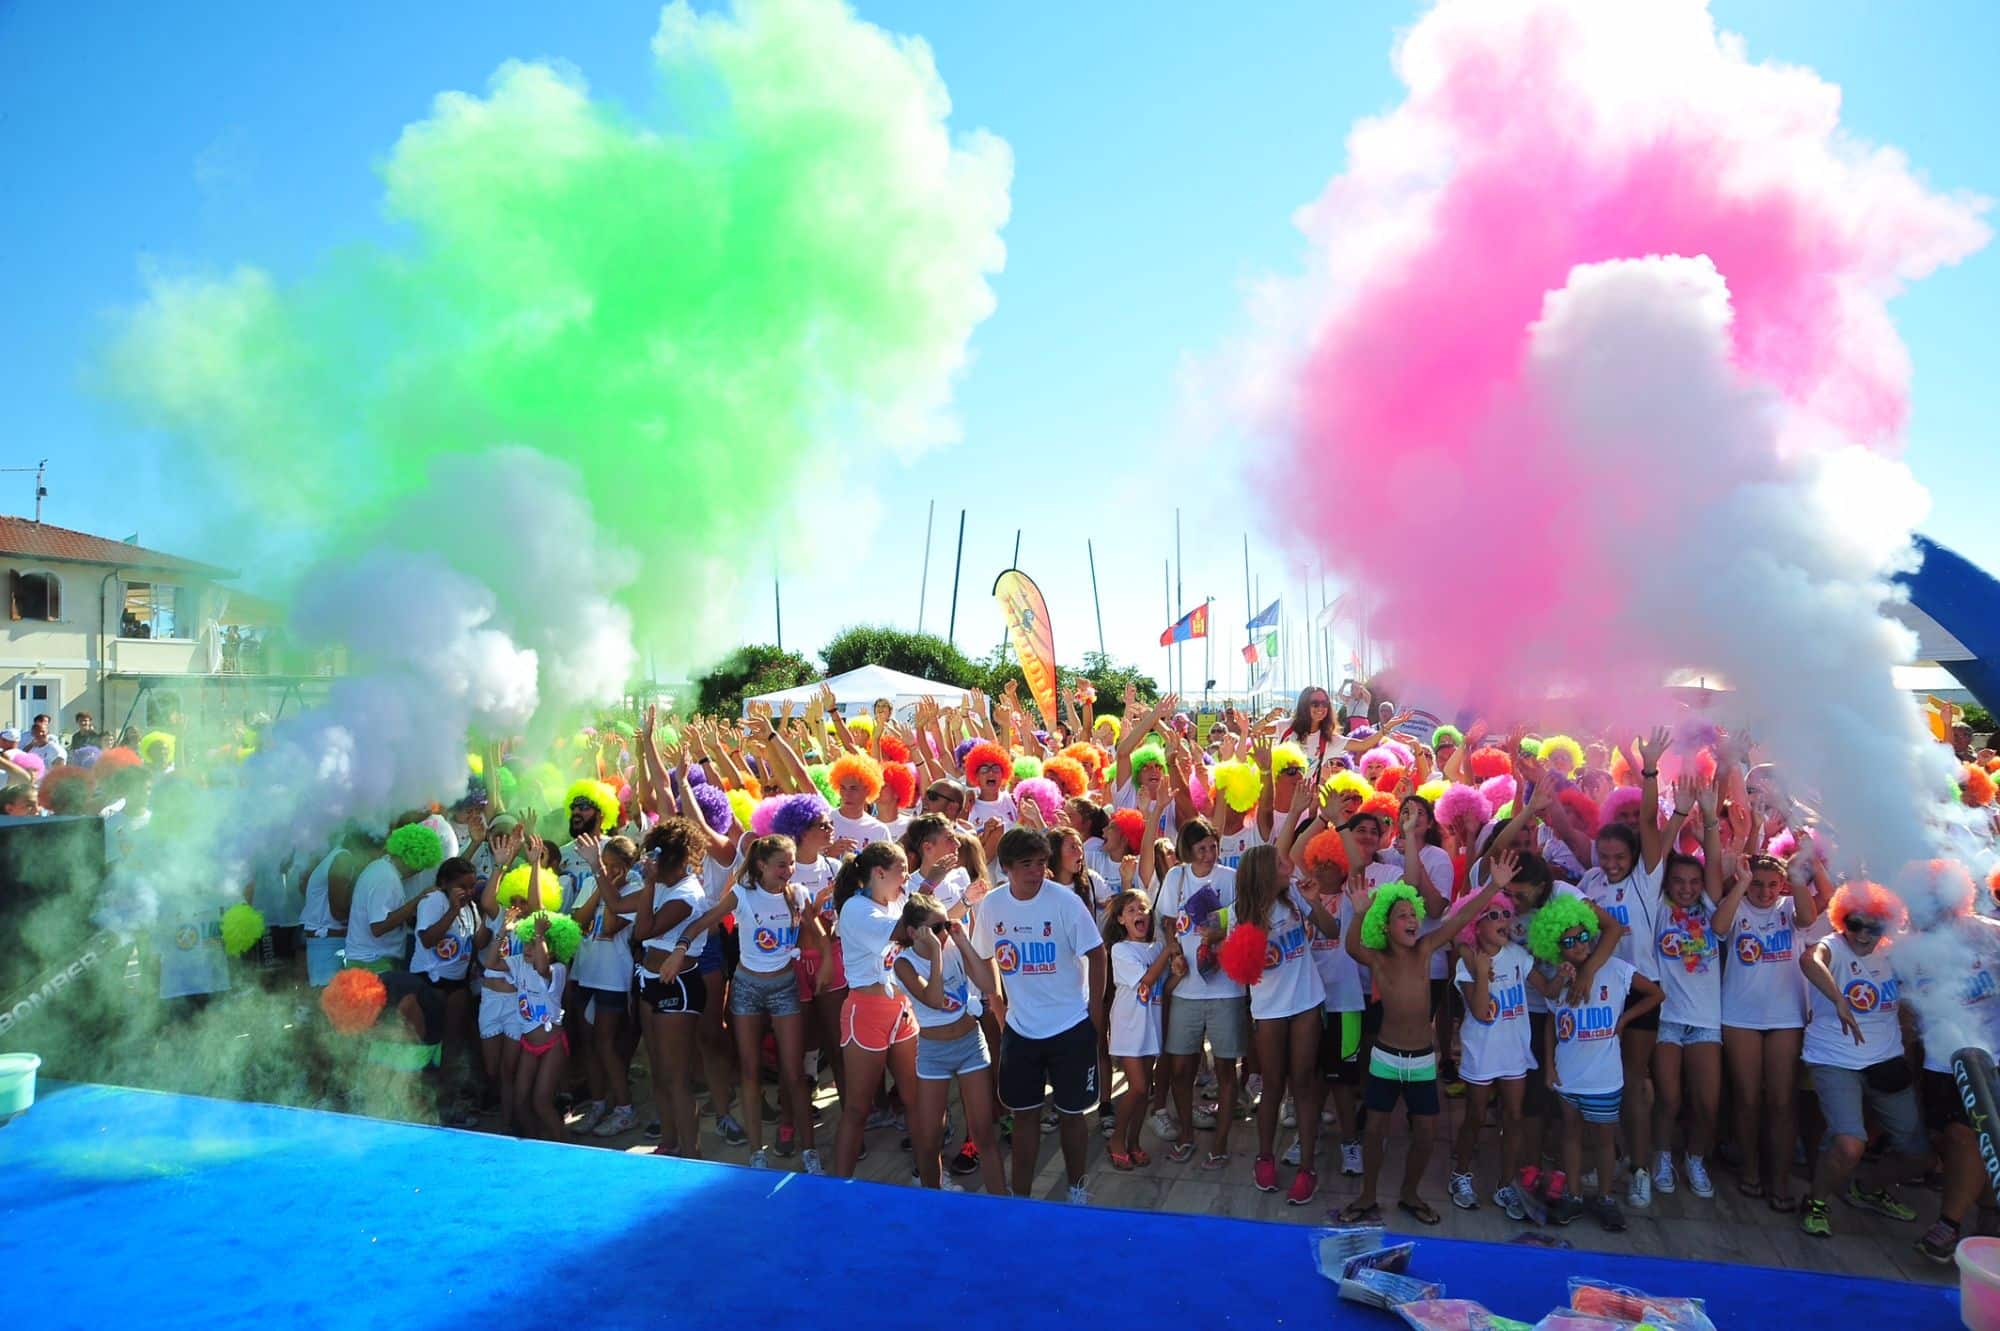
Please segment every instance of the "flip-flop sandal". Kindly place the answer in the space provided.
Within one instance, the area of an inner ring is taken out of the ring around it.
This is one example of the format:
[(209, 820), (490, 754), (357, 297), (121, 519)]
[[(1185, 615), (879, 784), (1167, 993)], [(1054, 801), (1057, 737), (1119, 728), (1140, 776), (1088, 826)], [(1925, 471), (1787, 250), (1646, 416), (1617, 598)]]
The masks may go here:
[(1747, 1198), (1761, 1198), (1766, 1195), (1763, 1183), (1756, 1179), (1745, 1178), (1738, 1181), (1737, 1188), (1739, 1194)]
[(1189, 1142), (1180, 1142), (1170, 1147), (1167, 1153), (1167, 1158), (1171, 1163), (1182, 1164), (1186, 1163), (1194, 1157), (1196, 1150), (1195, 1144)]
[(1774, 1195), (1768, 1198), (1768, 1205), (1772, 1211), (1782, 1214), (1788, 1214), (1795, 1213), (1799, 1206), (1798, 1198), (1791, 1196), (1778, 1196)]
[(1205, 1157), (1201, 1166), (1202, 1171), (1213, 1172), (1227, 1168), (1232, 1158), (1228, 1152), (1220, 1153), (1210, 1152)]
[(1141, 1168), (1148, 1167), (1152, 1162), (1150, 1155), (1141, 1148), (1136, 1147), (1128, 1154), (1133, 1166)]
[(1426, 1226), (1436, 1226), (1442, 1222), (1437, 1212), (1422, 1200), (1415, 1202), (1399, 1201), (1397, 1205), (1398, 1209)]
[(1115, 1151), (1106, 1153), (1115, 1170), (1129, 1172), (1135, 1168), (1133, 1157), (1129, 1154)]
[(1356, 1203), (1350, 1203), (1332, 1214), (1339, 1223), (1350, 1225), (1368, 1225), (1379, 1224), (1382, 1218), (1380, 1205), (1372, 1204), (1364, 1207)]

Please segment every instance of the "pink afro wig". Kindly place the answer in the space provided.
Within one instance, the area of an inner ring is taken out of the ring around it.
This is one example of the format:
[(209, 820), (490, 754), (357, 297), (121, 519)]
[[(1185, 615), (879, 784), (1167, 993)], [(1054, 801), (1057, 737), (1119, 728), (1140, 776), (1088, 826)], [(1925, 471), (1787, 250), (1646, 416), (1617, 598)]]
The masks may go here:
[(1468, 816), (1477, 824), (1483, 825), (1491, 816), (1491, 806), (1476, 787), (1454, 783), (1437, 801), (1435, 811), (1438, 821), (1446, 826), (1454, 826)]
[(883, 764), (881, 768), (882, 785), (893, 797), (899, 809), (911, 807), (915, 802), (917, 779), (915, 768), (907, 762), (896, 761)]
[(1034, 777), (1022, 781), (1014, 787), (1014, 795), (1017, 801), (1024, 800), (1032, 801), (1042, 814), (1045, 825), (1054, 828), (1060, 815), (1064, 796), (1056, 783), (1046, 777)]
[(1781, 860), (1787, 860), (1798, 851), (1799, 843), (1796, 835), (1788, 826), (1771, 839), (1767, 847), (1767, 853)]
[(784, 797), (773, 797), (758, 801), (754, 807), (750, 821), (750, 828), (753, 834), (758, 837), (773, 835), (772, 823), (775, 816), (784, 803)]
[(1478, 790), (1488, 807), (1496, 810), (1501, 806), (1513, 802), (1516, 795), (1516, 784), (1512, 775), (1503, 773), (1482, 781)]
[(1599, 807), (1600, 826), (1620, 820), (1628, 809), (1639, 807), (1643, 796), (1638, 788), (1623, 784), (1612, 791), (1602, 802)]
[(1266, 930), (1248, 922), (1236, 923), (1225, 938), (1219, 950), (1220, 966), (1230, 978), (1240, 984), (1252, 984), (1260, 978), (1265, 968), (1270, 944)]
[(1828, 908), (1830, 920), (1836, 930), (1844, 931), (1850, 918), (1859, 915), (1881, 921), (1888, 932), (1896, 929), (1906, 917), (1902, 901), (1885, 887), (1865, 880), (1853, 880), (1837, 889)]
[(973, 746), (965, 755), (962, 770), (967, 780), (976, 786), (980, 784), (979, 773), (984, 768), (999, 768), (1003, 783), (1012, 773), (1012, 763), (1006, 751), (996, 744), (989, 741), (981, 741)]
[(1482, 783), (1498, 777), (1511, 775), (1513, 768), (1511, 758), (1502, 750), (1491, 747), (1483, 747), (1470, 754), (1467, 761), (1472, 775)]
[(1581, 790), (1573, 787), (1559, 791), (1558, 801), (1582, 827), (1588, 836), (1595, 837), (1601, 823), (1601, 812), (1598, 804)]
[(1372, 782), (1381, 771), (1388, 767), (1397, 765), (1394, 755), (1387, 750), (1386, 746), (1379, 745), (1361, 754), (1358, 765), (1361, 774)]
[(1090, 774), (1077, 759), (1062, 754), (1049, 759), (1044, 766), (1043, 776), (1057, 785), (1066, 797), (1074, 798), (1083, 796), (1089, 788)]

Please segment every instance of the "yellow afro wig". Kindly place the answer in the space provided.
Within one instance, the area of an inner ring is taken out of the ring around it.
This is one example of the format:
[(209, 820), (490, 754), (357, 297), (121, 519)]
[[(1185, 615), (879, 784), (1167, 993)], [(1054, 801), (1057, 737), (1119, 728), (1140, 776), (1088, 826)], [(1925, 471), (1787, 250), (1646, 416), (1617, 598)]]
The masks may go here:
[(587, 800), (597, 808), (601, 815), (600, 829), (607, 834), (613, 832), (619, 824), (619, 803), (616, 790), (607, 783), (586, 778), (577, 780), (570, 785), (563, 799), (563, 807), (566, 809), (580, 799)]
[[(1542, 740), (1538, 756), (1549, 769), (1559, 775), (1566, 775), (1581, 772), (1585, 765), (1586, 759), (1584, 751), (1578, 741), (1566, 735), (1559, 734)], [(1565, 757), (1569, 760), (1566, 766), (1558, 761), (1558, 757)]]
[[(496, 899), (502, 907), (527, 904), (531, 866), (522, 863), (507, 871), (502, 877), (496, 891)], [(544, 868), (536, 881), (539, 889), (539, 910), (560, 911), (562, 890), (561, 880), (554, 871)]]
[(1113, 748), (1122, 737), (1122, 722), (1119, 717), (1108, 715), (1095, 716), (1093, 727), (1093, 732), (1109, 727), (1111, 734)]
[(1350, 769), (1341, 769), (1323, 787), (1334, 796), (1351, 796), (1365, 800), (1375, 793), (1373, 785), (1357, 772)]
[(1240, 761), (1227, 761), (1216, 764), (1211, 773), (1211, 784), (1221, 795), (1231, 809), (1240, 814), (1248, 813), (1257, 807), (1262, 793), (1263, 781), (1261, 773), (1255, 765)]
[(1272, 770), (1274, 777), (1283, 775), (1288, 771), (1305, 769), (1308, 765), (1307, 757), (1302, 747), (1295, 743), (1288, 742), (1279, 744), (1274, 748), (1272, 758)]

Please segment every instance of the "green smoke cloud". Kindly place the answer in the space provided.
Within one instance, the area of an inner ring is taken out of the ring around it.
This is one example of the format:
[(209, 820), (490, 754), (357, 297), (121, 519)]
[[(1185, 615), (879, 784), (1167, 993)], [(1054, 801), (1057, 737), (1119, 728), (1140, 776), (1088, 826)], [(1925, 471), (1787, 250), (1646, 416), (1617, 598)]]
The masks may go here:
[(106, 384), (143, 422), (192, 448), (270, 533), (314, 530), (420, 490), (434, 460), (513, 443), (576, 466), (598, 523), (641, 560), (628, 605), (664, 658), (687, 662), (723, 646), (730, 569), (763, 558), (814, 478), (949, 436), (948, 395), (972, 330), (994, 305), (987, 277), (1001, 269), (1012, 159), (1004, 142), (984, 133), (953, 136), (948, 96), (926, 45), (862, 23), (838, 0), (740, 0), (731, 16), (697, 16), (679, 2), (666, 8), (652, 46), (672, 114), (644, 124), (592, 99), (580, 74), (548, 64), (511, 62), (498, 69), (485, 96), (449, 92), (403, 133), (382, 167), (387, 214), (402, 225), (397, 245), (345, 249), (290, 285), (252, 266), (219, 277), (151, 276), (145, 301), (121, 318), (105, 361)]

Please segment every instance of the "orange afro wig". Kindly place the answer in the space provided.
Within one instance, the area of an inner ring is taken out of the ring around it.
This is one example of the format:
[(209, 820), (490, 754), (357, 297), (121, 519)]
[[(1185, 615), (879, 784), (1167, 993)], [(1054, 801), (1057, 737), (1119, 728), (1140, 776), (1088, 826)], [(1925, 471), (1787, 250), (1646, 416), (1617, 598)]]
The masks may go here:
[(1622, 748), (1614, 748), (1611, 755), (1609, 771), (1615, 785), (1636, 787), (1640, 784), (1637, 776), (1626, 759)]
[(1907, 915), (1902, 901), (1885, 887), (1865, 880), (1852, 880), (1835, 891), (1829, 907), (1829, 918), (1834, 928), (1844, 932), (1850, 919), (1857, 915), (1881, 921), (1886, 931), (1892, 931), (1902, 924)]
[(1996, 792), (1995, 782), (1988, 773), (1975, 764), (1967, 764), (1964, 768), (1961, 795), (1962, 802), (1969, 807), (1982, 808), (1992, 805)]
[(908, 763), (912, 756), (908, 747), (898, 736), (885, 734), (879, 740), (880, 759), (885, 763)]
[(1374, 780), (1375, 791), (1392, 794), (1406, 777), (1406, 769), (1400, 766), (1392, 765), (1381, 770)]
[(1594, 838), (1601, 825), (1602, 817), (1599, 805), (1580, 789), (1572, 787), (1561, 790), (1558, 796), (1559, 802), (1582, 827), (1587, 835)]
[(1504, 751), (1491, 747), (1484, 747), (1473, 752), (1468, 759), (1472, 773), (1477, 780), (1482, 782), (1499, 776), (1512, 774), (1513, 763)]
[(872, 803), (879, 797), (884, 783), (884, 774), (881, 764), (868, 755), (860, 753), (847, 753), (835, 761), (829, 769), (828, 778), (837, 793), (846, 781), (858, 781), (864, 788), (866, 801)]
[(143, 761), (136, 750), (124, 745), (103, 750), (93, 770), (100, 775), (123, 768), (141, 766)]
[(44, 809), (58, 812), (58, 805), (64, 805), (60, 812), (80, 812), (91, 788), (91, 775), (87, 769), (65, 765), (56, 767), (44, 776), (37, 790), (37, 803)]
[(1048, 760), (1043, 767), (1043, 776), (1053, 781), (1067, 798), (1075, 798), (1085, 795), (1090, 783), (1090, 774), (1079, 760), (1063, 755), (1059, 755)]
[(885, 763), (881, 769), (883, 787), (894, 797), (898, 809), (912, 807), (916, 800), (917, 775), (914, 766), (905, 762)]
[(1315, 835), (1305, 846), (1303, 852), (1303, 862), (1306, 869), (1315, 873), (1323, 867), (1330, 867), (1336, 870), (1340, 878), (1344, 880), (1350, 872), (1350, 862), (1344, 841), (1337, 831), (1325, 829)]
[(357, 1034), (372, 1028), (386, 1003), (387, 993), (384, 981), (375, 973), (359, 967), (347, 967), (338, 972), (322, 992), (320, 1001), (322, 1009), (335, 1029), (343, 1034)]
[(1971, 872), (1959, 861), (1939, 858), (1926, 861), (1914, 861), (1905, 866), (1897, 881), (1897, 894), (1907, 902), (1917, 902), (1916, 914), (1920, 917), (1914, 922), (1921, 928), (1937, 917), (1968, 914), (1972, 909), (1975, 891)]
[(1393, 795), (1379, 791), (1365, 801), (1358, 812), (1376, 815), (1384, 819), (1392, 829), (1398, 817), (1398, 802)]
[(1087, 742), (1077, 742), (1064, 747), (1058, 756), (1074, 760), (1084, 767), (1094, 782), (1102, 777), (1109, 764), (1106, 751), (1095, 743)]
[(1145, 819), (1136, 809), (1116, 809), (1109, 815), (1109, 824), (1118, 831), (1125, 844), (1126, 852), (1132, 854), (1139, 853), (1145, 830)]
[(967, 752), (962, 769), (966, 779), (976, 786), (980, 783), (978, 773), (984, 768), (999, 768), (1002, 781), (1008, 780), (1012, 771), (1012, 763), (1005, 749), (990, 741), (979, 741)]

